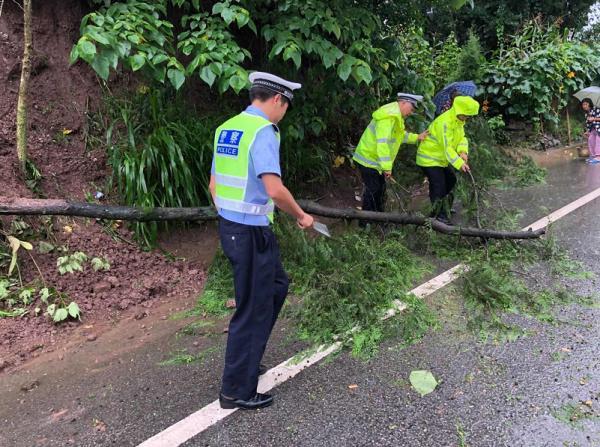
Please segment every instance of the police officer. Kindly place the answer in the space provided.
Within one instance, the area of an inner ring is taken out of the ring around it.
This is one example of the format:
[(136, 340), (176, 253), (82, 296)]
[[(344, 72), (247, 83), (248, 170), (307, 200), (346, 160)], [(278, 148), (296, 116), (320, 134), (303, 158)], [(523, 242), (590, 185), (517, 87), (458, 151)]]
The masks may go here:
[(372, 114), (372, 120), (363, 133), (352, 159), (357, 163), (364, 185), (362, 210), (384, 212), (385, 180), (391, 176), (394, 162), (402, 143), (415, 144), (425, 138), (427, 131), (420, 134), (409, 133), (405, 128), (404, 119), (413, 113), (417, 105), (423, 98), (423, 96), (404, 93), (398, 93), (396, 101), (381, 107)]
[(429, 182), (429, 194), (432, 207), (431, 216), (444, 223), (450, 225), (450, 212), (453, 200), (453, 189), (457, 181), (454, 171), (470, 172), (470, 168), (468, 164), (468, 141), (465, 134), (464, 126), (469, 117), (477, 115), (479, 111), (479, 103), (471, 97), (465, 96), (455, 96), (451, 108), (436, 118), (429, 127), (429, 135), (419, 146), (416, 156), (416, 164), (421, 167)]
[(219, 216), (219, 234), (222, 247), (233, 268), (236, 310), (230, 321), (220, 397), (221, 408), (257, 409), (270, 405), (274, 399), (270, 395), (257, 393), (260, 362), (273, 327), (287, 295), (289, 282), (280, 260), (278, 244), (270, 225), (273, 221), (274, 206), (295, 217), (300, 229), (312, 227), (313, 217), (302, 210), (282, 182), (279, 158), (280, 137), (277, 124), (284, 116), (293, 98), (293, 91), (302, 86), (268, 73), (255, 72), (250, 75), (250, 105), (241, 113), (222, 124), (216, 131), (210, 188)]

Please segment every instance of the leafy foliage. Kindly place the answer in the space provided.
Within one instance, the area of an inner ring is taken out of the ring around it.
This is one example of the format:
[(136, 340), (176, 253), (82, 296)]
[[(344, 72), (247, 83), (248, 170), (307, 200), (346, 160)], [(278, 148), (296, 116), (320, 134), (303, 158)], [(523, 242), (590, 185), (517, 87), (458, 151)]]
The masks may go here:
[[(314, 343), (331, 342), (336, 337), (350, 346), (354, 355), (360, 358), (369, 358), (377, 352), (380, 341), (391, 333), (399, 334), (407, 344), (417, 340), (431, 327), (435, 325), (435, 319), (423, 301), (406, 293), (422, 275), (429, 270), (429, 266), (409, 252), (404, 246), (402, 234), (392, 233), (379, 243), (371, 233), (349, 233), (338, 237), (334, 240), (311, 237), (300, 231), (285, 218), (280, 218), (276, 227), (284, 264), (292, 280), (291, 294), (299, 298), (299, 302), (288, 307), (288, 312), (296, 323), (301, 337)], [(230, 265), (223, 255), (219, 255), (213, 263), (205, 290), (199, 300), (199, 312), (222, 314), (226, 311), (225, 302), (233, 296), (233, 283)], [(383, 315), (394, 303), (398, 299), (407, 306), (406, 310), (392, 321), (381, 322)]]
[(484, 68), (483, 82), (485, 92), (489, 100), (508, 115), (521, 118), (530, 119), (535, 122), (544, 121), (558, 122), (558, 114), (565, 106), (573, 93), (585, 86), (600, 74), (600, 55), (591, 47), (576, 41), (569, 40), (556, 26), (546, 26), (535, 20), (527, 23), (518, 35), (513, 36), (509, 47), (501, 48), (497, 57)]
[[(113, 172), (113, 182), (125, 204), (147, 208), (196, 206), (209, 203), (210, 197), (208, 186), (212, 156), (213, 133), (219, 122), (224, 119), (221, 115), (202, 118), (193, 115), (170, 95), (153, 90), (144, 90), (131, 100), (108, 97), (102, 119), (109, 123), (105, 137), (108, 147), (109, 159)], [(152, 244), (157, 236), (158, 223), (135, 223), (134, 227), (138, 238), (148, 244)]]
[[(131, 71), (141, 71), (149, 78), (163, 84), (167, 79), (175, 89), (181, 88), (187, 78), (196, 74), (210, 86), (219, 78), (219, 92), (232, 88), (238, 93), (247, 83), (247, 73), (239, 64), (249, 57), (248, 51), (239, 47), (227, 28), (234, 22), (240, 27), (248, 25), (256, 32), (256, 28), (245, 9), (228, 1), (216, 3), (210, 12), (200, 12), (200, 1), (189, 2), (173, 0), (173, 5), (188, 10), (193, 10), (195, 14), (183, 15), (180, 26), (186, 30), (174, 37), (175, 24), (167, 19), (168, 2), (164, 0), (153, 2), (129, 0), (105, 6), (85, 16), (81, 24), (81, 37), (69, 56), (72, 64), (80, 58), (88, 63), (103, 80), (107, 80), (111, 70), (116, 70), (119, 64)], [(185, 66), (181, 60), (193, 53), (195, 57)]]
[(110, 262), (105, 258), (101, 258), (95, 257), (91, 259), (91, 264), (94, 271), (99, 271), (101, 270), (106, 271), (110, 270), (110, 266), (111, 268)]
[(60, 274), (63, 275), (67, 273), (73, 273), (76, 271), (83, 272), (84, 264), (88, 259), (88, 257), (85, 253), (81, 252), (76, 252), (72, 254), (57, 258), (57, 267)]
[(503, 312), (519, 313), (533, 317), (544, 322), (555, 322), (551, 312), (554, 305), (578, 302), (587, 302), (588, 298), (575, 295), (558, 284), (548, 288), (534, 287), (519, 273), (522, 268), (530, 268), (541, 262), (555, 263), (558, 256), (563, 264), (572, 262), (564, 250), (558, 248), (553, 237), (549, 236), (544, 240), (531, 244), (508, 242), (497, 243), (489, 247), (487, 251), (475, 251), (469, 256), (467, 264), (469, 269), (463, 277), (462, 293), (465, 298), (467, 307), (472, 316), (471, 325), (482, 333), (515, 332), (512, 327), (503, 321)]

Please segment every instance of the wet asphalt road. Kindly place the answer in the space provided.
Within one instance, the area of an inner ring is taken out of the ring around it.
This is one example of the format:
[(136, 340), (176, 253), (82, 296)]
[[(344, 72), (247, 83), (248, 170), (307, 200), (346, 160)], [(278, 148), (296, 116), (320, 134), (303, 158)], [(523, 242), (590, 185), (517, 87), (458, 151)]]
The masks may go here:
[[(549, 325), (519, 317), (518, 322), (529, 330), (529, 335), (512, 343), (482, 344), (467, 330), (460, 300), (451, 285), (426, 299), (439, 315), (441, 327), (413, 346), (402, 348), (400, 340), (387, 340), (376, 357), (366, 363), (343, 353), (311, 368), (275, 389), (275, 406), (256, 412), (238, 412), (187, 442), (186, 446), (436, 446), (521, 446), (525, 447), (600, 446), (600, 301), (594, 307), (570, 306), (557, 310), (559, 325)], [(67, 359), (0, 378), (0, 446), (135, 445), (214, 400), (217, 396), (225, 335), (220, 333), (221, 322), (212, 337), (167, 337), (134, 351), (94, 365)], [(513, 204), (528, 204), (524, 222), (530, 222), (600, 186), (600, 167), (573, 162), (551, 169), (546, 184), (502, 193)], [(600, 205), (600, 198), (556, 223), (556, 234), (573, 256), (600, 277), (600, 234), (597, 230)], [(285, 323), (278, 325), (267, 355), (268, 364), (274, 365), (298, 352), (303, 347), (294, 341)], [(417, 369), (429, 369), (441, 383), (433, 393), (421, 399), (408, 384), (409, 373)], [(204, 361), (188, 365), (158, 366), (171, 352), (184, 347), (208, 353)], [(585, 280), (563, 280), (567, 286), (587, 295), (600, 290), (598, 279)], [(566, 422), (570, 409), (590, 405), (589, 417), (573, 423)], [(29, 392), (20, 387), (40, 382)]]

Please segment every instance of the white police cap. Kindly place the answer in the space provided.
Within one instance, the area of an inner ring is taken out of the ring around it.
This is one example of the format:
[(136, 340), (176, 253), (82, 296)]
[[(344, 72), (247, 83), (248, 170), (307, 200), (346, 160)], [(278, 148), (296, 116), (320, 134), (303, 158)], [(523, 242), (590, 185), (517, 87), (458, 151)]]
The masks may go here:
[(264, 72), (254, 72), (249, 75), (249, 79), (252, 84), (251, 88), (256, 87), (266, 88), (267, 89), (283, 95), (291, 101), (293, 98), (293, 90), (300, 89), (302, 85), (299, 83), (291, 82), (272, 74)]
[(423, 100), (423, 96), (406, 93), (398, 93), (397, 95), (397, 99), (399, 100), (411, 102), (412, 104), (416, 106), (418, 102), (422, 101)]

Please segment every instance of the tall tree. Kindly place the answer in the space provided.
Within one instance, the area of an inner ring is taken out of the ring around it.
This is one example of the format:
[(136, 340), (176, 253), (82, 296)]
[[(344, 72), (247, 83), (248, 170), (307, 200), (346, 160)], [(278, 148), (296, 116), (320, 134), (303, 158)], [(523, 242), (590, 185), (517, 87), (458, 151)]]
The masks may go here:
[(24, 22), (24, 47), (17, 107), (17, 115), (16, 119), (17, 131), (16, 137), (17, 141), (17, 152), (21, 171), (26, 174), (27, 150), (27, 99), (28, 87), (31, 71), (32, 37), (32, 22), (31, 18), (32, 12), (32, 0), (23, 0)]

